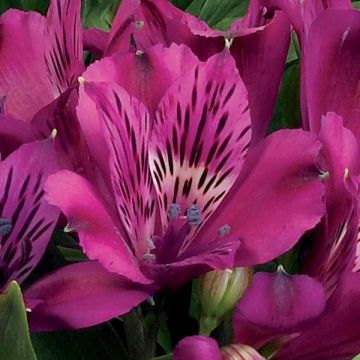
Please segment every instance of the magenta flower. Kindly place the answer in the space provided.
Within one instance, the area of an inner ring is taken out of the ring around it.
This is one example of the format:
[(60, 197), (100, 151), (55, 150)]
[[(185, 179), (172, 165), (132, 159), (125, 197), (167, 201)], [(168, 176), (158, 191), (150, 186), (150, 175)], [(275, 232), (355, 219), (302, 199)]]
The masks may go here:
[[(252, 114), (253, 143), (257, 142), (265, 136), (270, 121), (286, 59), (290, 38), (290, 25), (285, 14), (281, 12), (273, 13), (267, 13), (265, 8), (256, 0), (251, 1), (247, 16), (233, 23), (227, 31), (212, 30), (205, 22), (199, 20), (193, 16), (178, 9), (167, 0), (126, 0), (121, 3), (113, 23), (106, 46), (102, 51), (106, 56), (113, 55), (110, 59), (104, 60), (111, 66), (115, 66), (118, 76), (110, 81), (125, 77), (135, 78), (131, 87), (130, 78), (125, 88), (131, 95), (134, 86), (141, 90), (152, 86), (146, 83), (153, 69), (140, 65), (144, 62), (134, 60), (136, 52), (150, 52), (151, 47), (160, 44), (168, 48), (173, 44), (186, 45), (202, 60), (206, 60), (211, 56), (223, 50), (226, 39), (236, 63), (241, 76), (249, 93), (250, 110)], [(100, 44), (105, 44), (104, 37), (97, 32), (93, 32), (94, 39), (92, 47), (98, 48)], [(99, 63), (92, 66), (101, 68), (103, 64)], [(89, 81), (93, 81), (85, 74)], [(154, 92), (153, 87), (149, 93)], [(160, 88), (159, 93), (164, 89)], [(143, 101), (142, 97), (138, 98)]]
[(3, 291), (12, 279), (22, 283), (39, 262), (47, 246), (58, 218), (59, 211), (45, 201), (43, 187), (48, 176), (58, 169), (51, 139), (39, 142), (35, 142), (21, 147), (0, 164), (1, 175), (0, 180), (0, 264), (1, 273), (0, 291)]
[[(96, 294), (90, 290), (95, 282), (88, 263), (73, 265), (74, 271), (67, 267), (48, 277), (46, 284), (30, 288), (26, 293), (27, 298), (37, 299), (43, 305), (33, 307), (30, 319), (32, 327), (37, 330), (48, 330), (60, 324), (64, 327), (79, 327), (88, 326), (124, 313), (163, 286), (175, 287), (187, 280), (208, 270), (236, 265), (252, 265), (270, 260), (289, 249), (305, 231), (315, 226), (323, 214), (323, 189), (316, 166), (320, 147), (313, 135), (300, 130), (276, 132), (248, 151), (251, 138), (250, 118), (246, 91), (230, 55), (226, 50), (203, 63), (193, 57), (187, 69), (169, 88), (160, 102), (153, 121), (144, 106), (115, 83), (89, 83), (85, 78), (84, 91), (96, 103), (101, 129), (97, 134), (99, 143), (107, 145), (103, 152), (108, 155), (110, 179), (105, 180), (112, 185), (112, 194), (105, 194), (82, 177), (70, 171), (62, 171), (50, 177), (46, 186), (49, 202), (57, 207), (67, 216), (70, 228), (78, 232), (80, 243), (88, 257), (99, 262), (96, 266), (102, 277), (109, 271), (117, 282), (107, 281), (109, 295), (104, 311), (96, 315), (89, 309), (100, 301)], [(174, 47), (164, 52), (168, 57), (185, 52), (184, 47)], [(75, 315), (74, 298), (90, 310)], [(89, 284), (86, 292), (78, 284)], [(42, 322), (45, 315), (53, 321)], [(124, 300), (123, 291), (129, 295)]]

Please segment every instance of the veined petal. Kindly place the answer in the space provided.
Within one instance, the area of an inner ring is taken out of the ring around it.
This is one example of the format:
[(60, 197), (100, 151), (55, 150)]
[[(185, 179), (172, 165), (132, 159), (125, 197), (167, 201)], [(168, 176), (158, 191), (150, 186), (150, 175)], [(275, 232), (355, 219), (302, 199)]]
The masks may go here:
[(132, 242), (133, 250), (139, 259), (149, 250), (147, 243), (151, 240), (154, 231), (156, 207), (156, 196), (151, 177), (148, 161), (148, 146), (151, 124), (148, 112), (144, 106), (137, 100), (131, 97), (118, 85), (114, 83), (86, 83), (84, 88), (96, 103), (100, 120), (104, 124), (103, 128), (110, 154), (110, 168), (113, 188), (115, 193), (118, 211), (123, 224)]
[(49, 137), (52, 131), (56, 130), (55, 144), (56, 150), (62, 166), (71, 169), (76, 172), (81, 174), (85, 174), (91, 178), (91, 168), (93, 167), (90, 161), (89, 151), (79, 124), (76, 114), (76, 106), (78, 98), (77, 91), (75, 88), (67, 90), (50, 104), (42, 109), (35, 115), (31, 124), (34, 131), (41, 137)]
[[(144, 54), (127, 53), (125, 54), (119, 53), (115, 55), (96, 62), (90, 66), (83, 75), (86, 82), (116, 82), (122, 87), (132, 96), (140, 100), (147, 108), (152, 116), (154, 115), (157, 107), (161, 99), (170, 86), (181, 76), (195, 66), (198, 61), (195, 55), (185, 46), (180, 46), (173, 44), (169, 48), (165, 48), (161, 45), (155, 46), (151, 48)], [(77, 112), (79, 120), (89, 146), (92, 155), (95, 159), (99, 167), (106, 173), (109, 155), (105, 139), (98, 134), (102, 134), (102, 126), (97, 112), (95, 103), (86, 93), (83, 86), (81, 86)]]
[(9, 222), (10, 227), (6, 232), (2, 232), (0, 238), (0, 267), (1, 273), (0, 288), (4, 287), (10, 280), (23, 281), (37, 264), (41, 258), (51, 237), (53, 230), (58, 218), (59, 212), (55, 207), (49, 205), (45, 200), (43, 187), (47, 177), (57, 169), (56, 157), (53, 147), (52, 141), (48, 140), (35, 142), (21, 146), (18, 150), (11, 154), (0, 165), (0, 217), (2, 221)]
[(80, 0), (52, 0), (47, 15), (47, 26), (45, 50), (45, 61), (49, 79), (52, 85), (55, 97), (67, 89), (77, 78), (83, 70), (82, 59), (83, 55), (82, 32), (80, 16), (80, 8), (81, 4)]
[[(323, 144), (320, 161), (323, 173), (328, 174), (324, 182), (325, 188), (326, 214), (315, 235), (314, 245), (307, 257), (305, 267), (305, 272), (321, 280), (325, 287), (329, 298), (339, 285), (344, 274), (352, 269), (354, 265), (359, 223), (359, 195), (357, 189), (356, 179), (360, 171), (360, 147), (351, 131), (343, 127), (343, 122), (341, 117), (333, 113), (328, 113), (322, 120), (322, 125), (319, 138)], [(351, 190), (352, 182), (355, 187), (355, 191)]]
[(358, 140), (360, 139), (360, 100), (359, 92), (360, 70), (359, 64), (360, 58), (360, 13), (356, 10), (339, 10), (329, 9), (324, 12), (311, 26), (308, 36), (308, 40), (304, 51), (305, 55), (303, 67), (304, 75), (304, 85), (306, 96), (308, 115), (309, 128), (316, 133), (320, 131), (322, 115), (332, 111), (344, 117), (344, 125), (350, 129)]
[(105, 207), (99, 199), (93, 187), (85, 179), (78, 175), (69, 171), (65, 170), (57, 173), (49, 178), (46, 184), (47, 200), (52, 204), (56, 206), (67, 216), (70, 228), (78, 232), (81, 246), (90, 259), (98, 260), (107, 270), (118, 274), (133, 281), (141, 283), (149, 283), (150, 281), (141, 272), (134, 256), (114, 224)]
[(205, 242), (218, 236), (218, 232), (224, 225), (228, 226), (229, 234), (240, 237), (241, 243), (235, 264), (237, 266), (247, 266), (266, 262), (278, 256), (291, 248), (304, 232), (312, 228), (320, 221), (325, 209), (323, 201), (324, 188), (320, 180), (317, 165), (320, 146), (314, 135), (300, 130), (281, 130), (269, 136), (249, 151), (243, 169), (238, 180), (199, 235), (197, 241)]
[(324, 290), (320, 282), (305, 275), (289, 275), (281, 269), (274, 273), (255, 273), (252, 284), (245, 293), (238, 304), (233, 318), (234, 338), (235, 342), (245, 343), (258, 346), (263, 344), (255, 343), (250, 342), (251, 336), (246, 330), (246, 324), (253, 325), (255, 330), (254, 333), (270, 330), (269, 336), (278, 336), (286, 332), (293, 333), (297, 331), (309, 321), (317, 318), (325, 310), (325, 297)]
[(201, 221), (205, 222), (216, 208), (236, 179), (241, 169), (251, 139), (250, 118), (246, 90), (239, 76), (232, 58), (228, 52), (224, 52), (213, 57), (206, 63), (199, 63), (191, 72), (186, 74), (170, 88), (160, 104), (156, 116), (156, 122), (150, 145), (150, 165), (159, 200), (163, 225), (167, 225), (167, 211), (170, 204), (174, 203), (180, 206), (182, 214), (186, 214), (187, 209), (194, 203), (201, 211)]
[(69, 329), (75, 329), (92, 326), (109, 320), (114, 317), (124, 314), (147, 298), (149, 294), (144, 288), (129, 282), (117, 275), (108, 271), (96, 262), (84, 262), (66, 266), (42, 278), (25, 290), (24, 295), (25, 301), (29, 310), (29, 326), (32, 331), (49, 331)]
[(222, 355), (219, 347), (216, 341), (210, 337), (200, 336), (194, 336), (190, 337), (187, 337), (181, 340), (175, 348), (173, 356), (173, 360), (186, 360), (190, 359), (195, 360), (202, 360), (206, 359), (211, 360), (223, 360)]
[(0, 96), (5, 97), (4, 106), (4, 113), (9, 116), (29, 122), (37, 111), (49, 103), (54, 99), (53, 92), (49, 82), (44, 61), (44, 49), (46, 41), (45, 30), (46, 25), (44, 17), (37, 13), (33, 12), (24, 12), (16, 10), (9, 10), (0, 17), (1, 35), (0, 68)]
[(37, 140), (37, 137), (29, 124), (23, 121), (17, 120), (8, 116), (4, 115), (0, 115), (0, 155), (3, 160), (6, 157), (14, 151), (23, 144), (26, 143)]

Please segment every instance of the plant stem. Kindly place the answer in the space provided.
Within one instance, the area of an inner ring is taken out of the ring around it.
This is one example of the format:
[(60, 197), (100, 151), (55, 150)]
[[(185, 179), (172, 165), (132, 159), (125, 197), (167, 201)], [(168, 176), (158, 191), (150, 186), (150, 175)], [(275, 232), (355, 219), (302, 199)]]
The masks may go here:
[(131, 359), (136, 360), (146, 360), (146, 354), (144, 350), (145, 344), (145, 339), (143, 326), (142, 321), (141, 308), (135, 308), (123, 317), (124, 322), (124, 326), (129, 354)]
[(171, 353), (157, 357), (155, 357), (152, 359), (150, 360), (171, 360), (173, 355), (174, 354)]

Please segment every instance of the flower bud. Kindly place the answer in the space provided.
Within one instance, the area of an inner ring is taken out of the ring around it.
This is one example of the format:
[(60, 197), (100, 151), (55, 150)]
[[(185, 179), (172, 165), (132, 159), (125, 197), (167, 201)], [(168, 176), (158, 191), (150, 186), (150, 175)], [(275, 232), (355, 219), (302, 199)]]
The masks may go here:
[(239, 268), (220, 270), (215, 270), (207, 273), (200, 278), (199, 283), (199, 290), (201, 309), (201, 316), (200, 325), (201, 329), (205, 331), (205, 334), (210, 334), (212, 330), (216, 327), (227, 313), (233, 309), (251, 282), (253, 274), (253, 270), (250, 268)]
[(265, 358), (258, 353), (255, 349), (247, 345), (239, 344), (233, 344), (222, 348), (221, 351), (223, 360), (265, 360)]

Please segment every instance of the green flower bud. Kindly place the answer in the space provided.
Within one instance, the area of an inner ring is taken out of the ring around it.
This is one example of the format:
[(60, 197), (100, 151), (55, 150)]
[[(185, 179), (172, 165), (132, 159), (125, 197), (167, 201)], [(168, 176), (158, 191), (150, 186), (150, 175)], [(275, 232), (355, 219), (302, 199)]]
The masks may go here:
[(212, 330), (216, 328), (223, 318), (228, 312), (232, 311), (236, 304), (242, 296), (251, 282), (253, 274), (253, 270), (250, 268), (240, 268), (211, 271), (202, 276), (199, 281), (199, 290), (201, 309), (200, 332), (204, 334), (210, 334)]

